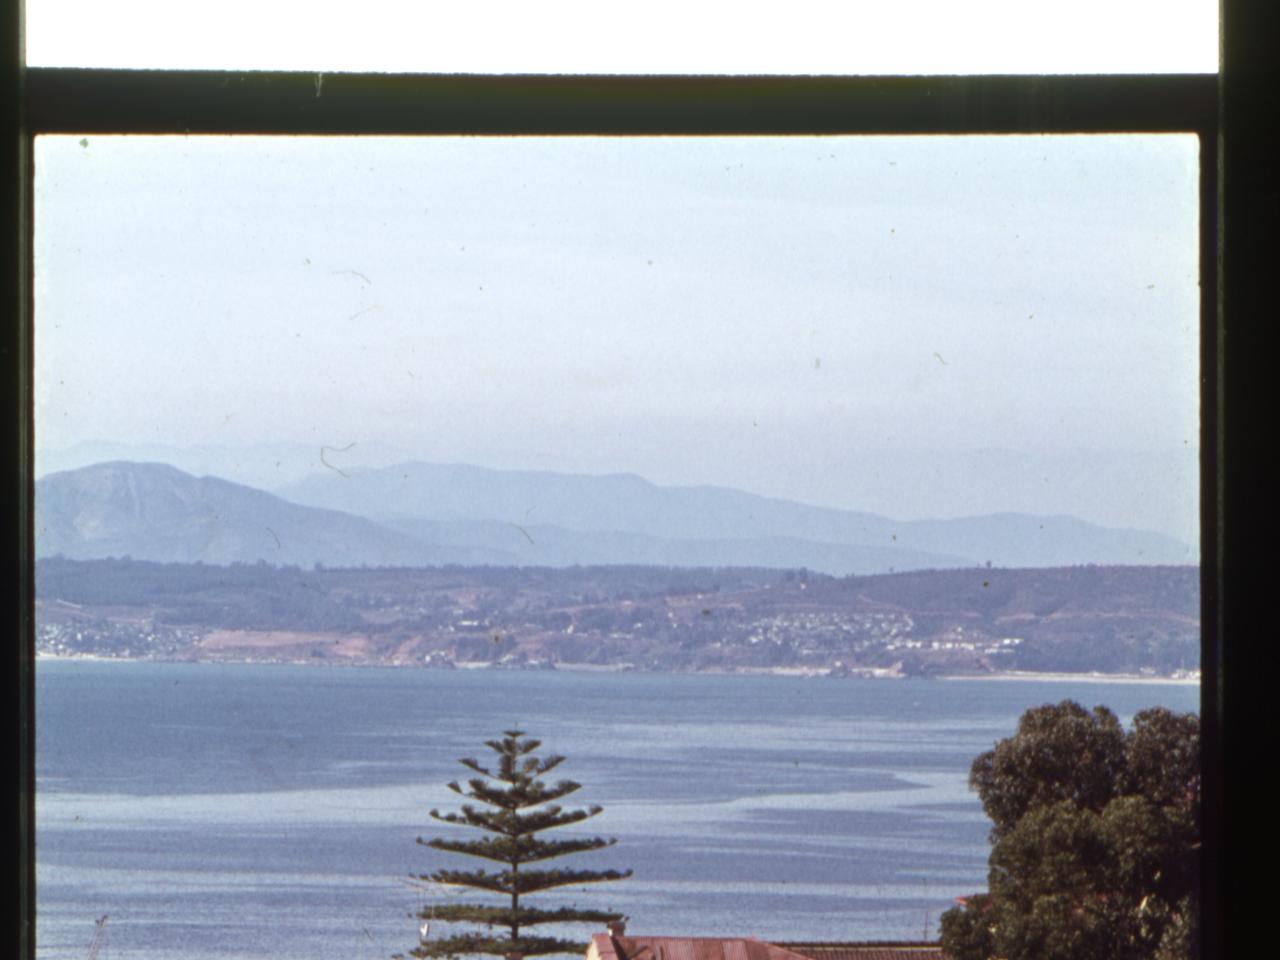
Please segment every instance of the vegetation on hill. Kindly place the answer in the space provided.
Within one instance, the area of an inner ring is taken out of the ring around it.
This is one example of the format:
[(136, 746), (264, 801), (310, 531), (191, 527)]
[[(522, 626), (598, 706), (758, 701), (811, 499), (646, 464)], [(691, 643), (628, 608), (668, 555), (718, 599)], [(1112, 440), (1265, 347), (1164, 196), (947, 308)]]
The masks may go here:
[(647, 567), (455, 567), (331, 569), (245, 565), (159, 564), (133, 560), (76, 561), (54, 558), (37, 562), (37, 648), (46, 653), (150, 656), (195, 659), (270, 659), (438, 665), (479, 662), (512, 667), (575, 664), (655, 670), (803, 669), (839, 673), (886, 671), (908, 675), (987, 673), (1022, 670), (1169, 674), (1199, 665), (1199, 573), (1195, 567), (1091, 567), (1017, 570), (978, 568), (839, 578), (803, 570)]

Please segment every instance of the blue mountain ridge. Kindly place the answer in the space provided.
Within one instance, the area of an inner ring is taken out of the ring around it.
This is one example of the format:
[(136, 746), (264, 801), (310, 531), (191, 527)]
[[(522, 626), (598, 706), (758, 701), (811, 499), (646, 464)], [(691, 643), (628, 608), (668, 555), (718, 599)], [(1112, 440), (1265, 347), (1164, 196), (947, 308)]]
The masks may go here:
[(1080, 564), (1159, 564), (1192, 562), (1187, 547), (1157, 533), (1106, 529), (1071, 517), (1000, 514), (944, 520), (898, 521), (868, 513), (828, 509), (716, 487), (661, 487), (634, 475), (591, 475), (491, 470), (474, 466), (413, 463), (312, 477), (290, 485), (279, 495), (215, 477), (196, 477), (165, 464), (116, 461), (46, 475), (36, 483), (37, 555), (88, 558), (125, 555), (158, 561), (399, 566), (461, 564), (566, 566), (594, 564), (801, 567), (840, 575), (992, 564), (1029, 567)]

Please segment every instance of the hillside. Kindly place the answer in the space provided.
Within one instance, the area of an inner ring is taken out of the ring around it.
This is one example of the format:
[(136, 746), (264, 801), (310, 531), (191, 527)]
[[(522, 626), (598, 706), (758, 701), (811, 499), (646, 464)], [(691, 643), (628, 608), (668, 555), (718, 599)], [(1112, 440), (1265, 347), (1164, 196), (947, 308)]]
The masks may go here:
[(364, 517), (291, 503), (264, 491), (212, 477), (196, 478), (165, 464), (114, 462), (46, 476), (36, 484), (35, 525), (37, 558), (60, 555), (83, 559), (127, 556), (163, 562), (200, 562), (217, 564), (262, 561), (278, 564), (311, 564), (339, 561), (349, 564), (426, 564), (444, 561), (444, 553), (407, 534), (384, 527)]
[(680, 670), (798, 669), (839, 674), (988, 674), (1019, 670), (1170, 674), (1199, 667), (1199, 569), (1190, 567), (977, 568), (838, 578), (803, 570), (662, 567), (313, 569), (248, 565), (159, 564), (133, 560), (76, 561), (58, 558), (37, 563), (38, 650), (47, 654), (87, 654), (193, 660), (255, 660), (449, 666), (466, 663), (513, 667), (584, 665), (613, 669)]

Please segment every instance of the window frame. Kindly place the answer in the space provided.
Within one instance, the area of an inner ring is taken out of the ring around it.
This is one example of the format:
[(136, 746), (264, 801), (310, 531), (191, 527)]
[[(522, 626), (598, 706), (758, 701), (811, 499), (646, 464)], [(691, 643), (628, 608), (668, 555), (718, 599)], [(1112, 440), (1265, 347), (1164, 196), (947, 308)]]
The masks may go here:
[(11, 366), (13, 416), (5, 420), (6, 448), (14, 458), (5, 533), (17, 551), (17, 634), (13, 697), (19, 718), (19, 778), (15, 814), (20, 852), (16, 881), (18, 958), (35, 956), (33, 531), (32, 416), (32, 158), (34, 137), (48, 133), (117, 134), (438, 135), (838, 135), (1189, 133), (1199, 136), (1201, 445), (1202, 726), (1204, 737), (1204, 953), (1221, 956), (1222, 757), (1224, 516), (1223, 334), (1226, 326), (1221, 264), (1222, 212), (1222, 88), (1218, 75), (819, 77), (600, 77), (392, 75), (341, 73), (94, 70), (23, 67), (21, 56), (21, 12), (3, 24), (15, 82), (3, 105), (13, 133), (5, 157), (12, 174), (5, 200), (12, 230), (11, 302), (16, 320), (2, 344)]

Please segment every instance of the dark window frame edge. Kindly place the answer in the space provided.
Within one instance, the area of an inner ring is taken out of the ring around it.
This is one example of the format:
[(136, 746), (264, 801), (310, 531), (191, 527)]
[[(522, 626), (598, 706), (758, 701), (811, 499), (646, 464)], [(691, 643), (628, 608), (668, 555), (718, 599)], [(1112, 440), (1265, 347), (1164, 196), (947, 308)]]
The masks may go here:
[(68, 133), (334, 135), (783, 135), (794, 134), (911, 135), (1105, 133), (1193, 133), (1211, 137), (1216, 133), (1218, 91), (1216, 75), (773, 77), (482, 76), (469, 75), (97, 70), (35, 68), (25, 71), (26, 123), (31, 134)]

